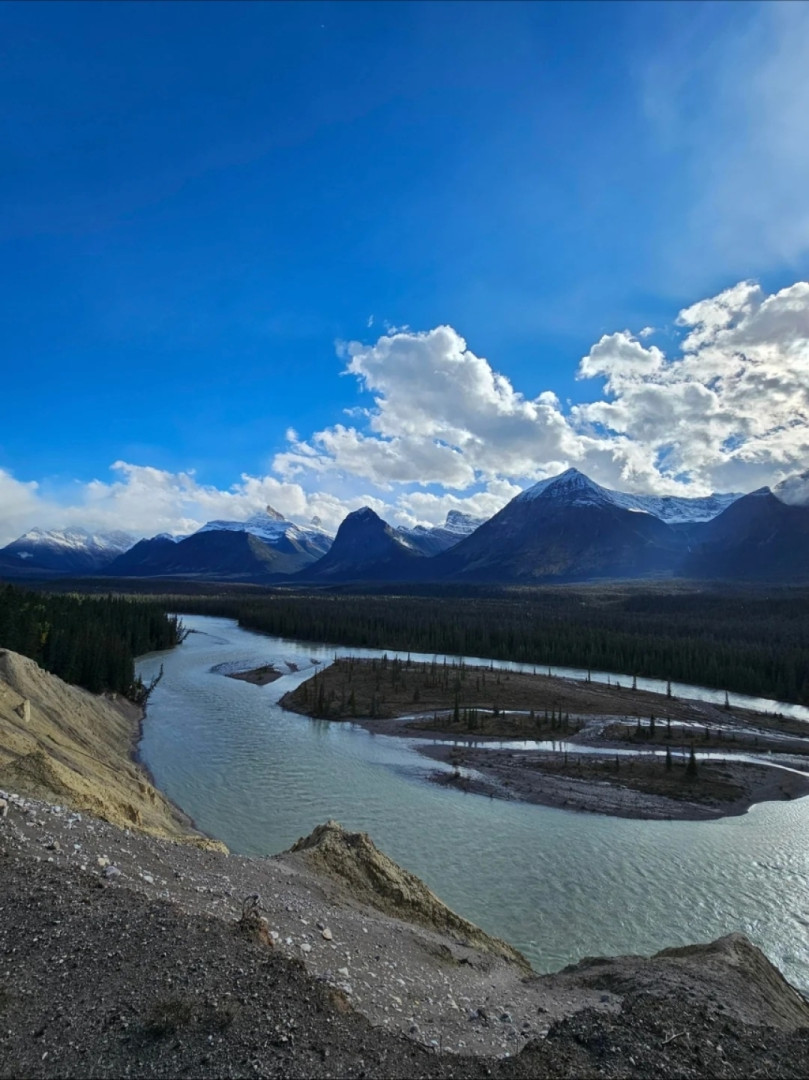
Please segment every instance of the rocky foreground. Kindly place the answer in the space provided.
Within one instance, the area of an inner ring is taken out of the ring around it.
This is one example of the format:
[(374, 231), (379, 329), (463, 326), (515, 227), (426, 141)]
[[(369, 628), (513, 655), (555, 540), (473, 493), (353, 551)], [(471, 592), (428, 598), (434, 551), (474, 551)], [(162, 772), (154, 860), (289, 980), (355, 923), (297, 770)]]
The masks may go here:
[(128, 758), (136, 723), (117, 706), (67, 686), (12, 653), (0, 655), (0, 1061), (0, 1077), (473, 1077), (718, 1076), (802, 1077), (809, 1074), (809, 1004), (742, 935), (646, 957), (590, 959), (552, 975), (536, 975), (517, 951), (449, 910), (423, 883), (380, 852), (366, 835), (346, 833), (335, 821), (320, 826), (282, 855), (264, 859), (242, 858), (198, 837)]
[(809, 1075), (809, 1005), (742, 935), (731, 935), (713, 944), (666, 951), (651, 959), (633, 957), (586, 960), (556, 975), (536, 976), (517, 952), (448, 911), (419, 880), (392, 864), (363, 834), (348, 834), (331, 822), (279, 857), (248, 859), (182, 845), (9, 793), (0, 828), (0, 1077), (193, 1076), (373, 1077), (802, 1076)]

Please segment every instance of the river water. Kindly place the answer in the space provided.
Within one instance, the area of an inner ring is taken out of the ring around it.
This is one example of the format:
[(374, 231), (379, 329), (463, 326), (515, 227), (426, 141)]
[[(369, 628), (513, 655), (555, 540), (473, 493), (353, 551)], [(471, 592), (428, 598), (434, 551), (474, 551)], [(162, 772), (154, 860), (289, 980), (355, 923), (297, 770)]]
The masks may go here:
[[(745, 816), (710, 822), (633, 821), (501, 801), (430, 784), (428, 773), (442, 766), (418, 754), (410, 740), (370, 734), (356, 725), (308, 719), (280, 708), (279, 698), (336, 655), (375, 656), (382, 650), (346, 649), (256, 635), (225, 619), (185, 615), (183, 623), (194, 631), (178, 649), (141, 658), (137, 670), (146, 681), (165, 668), (148, 706), (139, 753), (160, 788), (193, 818), (199, 828), (241, 854), (262, 855), (280, 851), (330, 817), (350, 829), (367, 831), (386, 853), (422, 878), (450, 907), (524, 951), (538, 971), (551, 971), (587, 956), (654, 952), (664, 947), (706, 941), (736, 930), (747, 933), (797, 986), (809, 993), (809, 799), (756, 806)], [(270, 663), (287, 672), (287, 660), (300, 668), (263, 687), (224, 677), (221, 671)], [(809, 720), (809, 710), (731, 696), (731, 702), (779, 710)], [(672, 685), (674, 695), (723, 698), (725, 694)], [(639, 678), (639, 687), (661, 690), (666, 685)], [(554, 674), (586, 674), (572, 669), (553, 669)]]

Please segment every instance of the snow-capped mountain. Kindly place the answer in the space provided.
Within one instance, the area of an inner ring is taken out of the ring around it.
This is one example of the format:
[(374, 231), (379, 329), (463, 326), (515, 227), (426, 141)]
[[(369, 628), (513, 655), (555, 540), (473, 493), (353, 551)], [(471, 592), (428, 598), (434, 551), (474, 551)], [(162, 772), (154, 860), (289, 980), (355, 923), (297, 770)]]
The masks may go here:
[(255, 514), (243, 521), (215, 520), (208, 522), (197, 531), (196, 535), (208, 532), (242, 532), (251, 534), (271, 546), (276, 546), (284, 539), (306, 546), (319, 556), (325, 554), (331, 546), (333, 537), (321, 527), (318, 519), (314, 519), (308, 526), (300, 526), (286, 519), (269, 504), (264, 511)]
[(143, 542), (113, 562), (108, 569), (109, 575), (148, 577), (196, 577), (256, 581), (292, 574), (320, 559), (331, 547), (332, 537), (317, 524), (299, 526), (287, 520), (270, 506), (266, 511), (255, 515), (245, 521), (216, 520), (209, 522), (193, 534), (175, 542), (173, 538), (158, 537)]
[(777, 484), (771, 489), (774, 496), (787, 505), (800, 506), (809, 506), (809, 469), (788, 477)]
[(62, 530), (45, 530), (35, 527), (0, 550), (0, 569), (5, 576), (33, 576), (37, 573), (56, 574), (87, 574), (101, 571), (118, 556), (134, 546), (139, 538), (125, 531), (95, 532), (76, 527)]
[(595, 578), (636, 577), (669, 573), (677, 566), (686, 538), (653, 514), (626, 507), (607, 490), (572, 468), (559, 476), (543, 481), (515, 497), (507, 506), (448, 551), (430, 560), (440, 579), (493, 582), (524, 582), (588, 580)]
[(721, 513), (741, 497), (741, 493), (717, 494), (699, 497), (641, 495), (616, 491), (602, 487), (574, 468), (556, 476), (540, 481), (517, 496), (517, 500), (529, 501), (549, 494), (557, 496), (569, 505), (615, 505), (631, 511), (647, 513), (669, 524), (678, 524), (709, 521)]
[(459, 511), (449, 511), (443, 526), (416, 526), (412, 528), (399, 527), (398, 532), (417, 550), (425, 555), (434, 555), (449, 549), (465, 537), (469, 535), (484, 522), (485, 518), (477, 518)]

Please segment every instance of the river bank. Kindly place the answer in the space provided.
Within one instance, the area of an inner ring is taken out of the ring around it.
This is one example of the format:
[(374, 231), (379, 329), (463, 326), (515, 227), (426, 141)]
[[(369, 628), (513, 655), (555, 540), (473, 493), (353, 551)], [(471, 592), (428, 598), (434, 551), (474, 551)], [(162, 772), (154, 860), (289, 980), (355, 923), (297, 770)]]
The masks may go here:
[[(144, 821), (113, 824), (63, 801), (27, 795), (5, 785), (0, 826), (0, 952), (15, 959), (0, 989), (0, 1076), (254, 1076), (493, 1077), (576, 1076), (739, 1076), (764, 1067), (770, 1076), (805, 1076), (809, 1061), (809, 1005), (741, 934), (644, 957), (588, 959), (552, 975), (533, 975), (517, 952), (449, 911), (423, 884), (379, 852), (367, 837), (328, 823), (276, 858), (245, 858), (159, 836)], [(88, 703), (47, 682), (48, 694), (59, 693), (54, 740), (83, 732), (86, 756), (92, 760), (98, 733), (67, 710)], [(100, 756), (127, 769), (131, 723)], [(40, 686), (38, 669), (27, 673), (31, 686)], [(23, 704), (11, 692), (7, 704), (15, 710)]]
[[(344, 658), (336, 661), (281, 698), (281, 705), (292, 711), (337, 720), (349, 720), (374, 733), (421, 739), (417, 751), (454, 769), (432, 773), (433, 782), (471, 793), (566, 809), (639, 819), (706, 820), (742, 814), (758, 803), (809, 796), (809, 761), (804, 772), (799, 760), (809, 753), (809, 730), (804, 722), (776, 714), (764, 714), (620, 686), (497, 669), (407, 661)], [(775, 753), (799, 759), (792, 771), (767, 763), (762, 755)], [(702, 755), (718, 750), (723, 760), (712, 761)], [(761, 756), (757, 762), (740, 760), (743, 754)], [(690, 747), (694, 749), (694, 764), (689, 768)], [(501, 745), (515, 740), (515, 749)]]
[(692, 780), (686, 778), (687, 758), (673, 766), (673, 775), (666, 772), (665, 759), (642, 754), (620, 757), (534, 752), (468, 748), (436, 743), (419, 747), (421, 754), (453, 766), (453, 771), (437, 771), (431, 775), (434, 783), (476, 794), (570, 810), (645, 820), (705, 821), (744, 814), (757, 803), (797, 799), (809, 795), (809, 776), (771, 766), (728, 760), (699, 763), (697, 776)]

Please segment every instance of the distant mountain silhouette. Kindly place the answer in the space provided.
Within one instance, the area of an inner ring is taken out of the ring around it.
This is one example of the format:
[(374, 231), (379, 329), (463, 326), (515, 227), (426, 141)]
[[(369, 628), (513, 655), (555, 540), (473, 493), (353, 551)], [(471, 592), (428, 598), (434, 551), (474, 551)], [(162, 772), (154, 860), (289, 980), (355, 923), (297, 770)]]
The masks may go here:
[(427, 561), (403, 535), (381, 519), (372, 509), (365, 507), (349, 514), (340, 525), (330, 550), (323, 558), (296, 575), (296, 580), (315, 581), (336, 581), (373, 580), (394, 581), (418, 576), (418, 569)]

